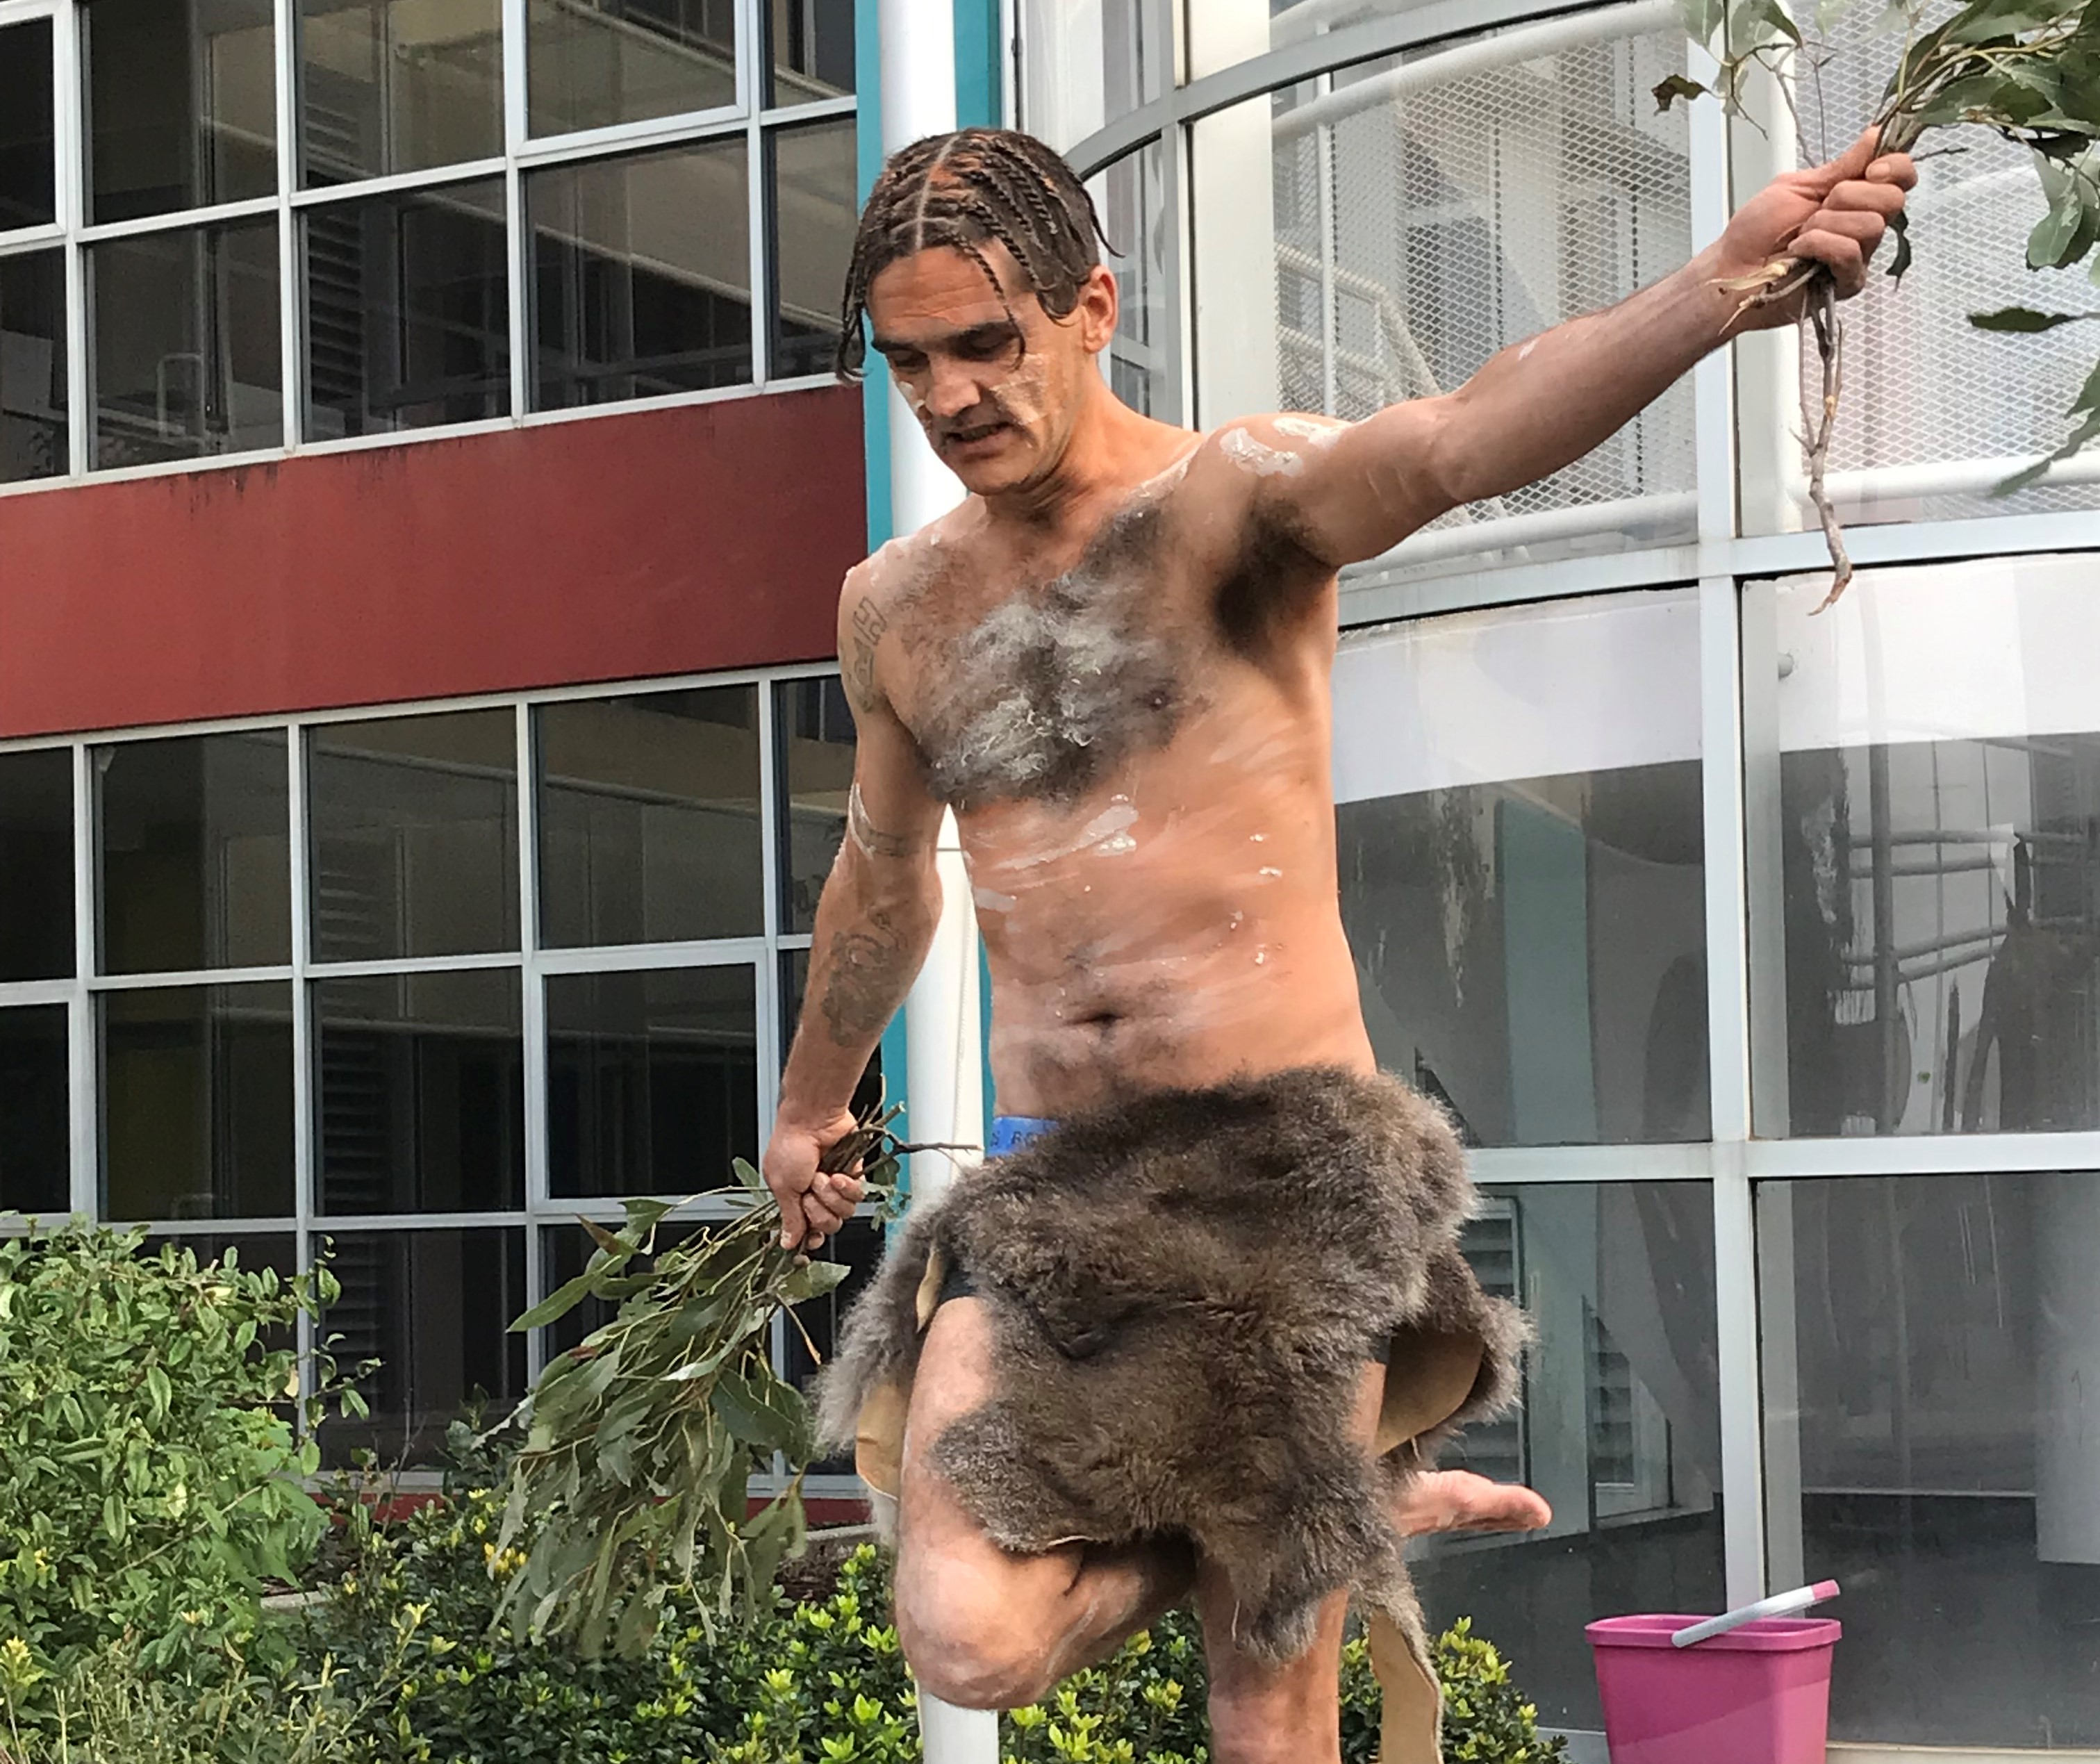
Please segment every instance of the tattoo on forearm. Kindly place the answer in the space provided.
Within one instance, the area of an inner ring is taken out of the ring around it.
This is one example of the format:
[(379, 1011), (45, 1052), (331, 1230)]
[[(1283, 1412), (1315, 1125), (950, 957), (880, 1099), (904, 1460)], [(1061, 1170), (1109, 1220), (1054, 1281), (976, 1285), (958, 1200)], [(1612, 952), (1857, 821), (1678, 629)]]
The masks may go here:
[(853, 652), (846, 669), (858, 702), (867, 705), (877, 702), (875, 674), (876, 647), (887, 628), (888, 620), (871, 595), (863, 598), (854, 608), (851, 619)]
[(867, 856), (889, 858), (908, 858), (921, 849), (920, 843), (905, 836), (888, 832), (875, 826), (867, 813), (858, 781), (850, 786), (848, 805), (848, 831), (854, 844)]
[(830, 940), (827, 954), (828, 976), (821, 1003), (821, 1012), (833, 1043), (852, 1047), (880, 1034), (896, 1009), (911, 976), (911, 955), (886, 914), (871, 916), (866, 927), (842, 931)]

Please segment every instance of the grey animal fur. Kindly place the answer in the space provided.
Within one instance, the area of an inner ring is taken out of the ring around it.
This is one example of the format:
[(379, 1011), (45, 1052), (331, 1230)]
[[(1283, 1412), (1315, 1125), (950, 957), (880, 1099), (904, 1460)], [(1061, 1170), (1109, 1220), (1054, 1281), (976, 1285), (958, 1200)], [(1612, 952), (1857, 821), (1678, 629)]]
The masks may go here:
[[(915, 1296), (933, 1246), (968, 1272), (990, 1315), (1000, 1372), (998, 1395), (948, 1427), (933, 1444), (934, 1462), (997, 1543), (1026, 1553), (1079, 1538), (1105, 1543), (1183, 1536), (1224, 1568), (1237, 1599), (1237, 1643), (1272, 1660), (1295, 1657), (1312, 1643), (1319, 1603), (1345, 1585), (1419, 1642), (1420, 1623), (1389, 1511), (1396, 1484), (1425, 1466), (1444, 1434), (1510, 1405), (1527, 1328), (1518, 1310), (1482, 1294), (1457, 1245), (1475, 1195), (1456, 1137), (1440, 1110), (1398, 1083), (1322, 1066), (1198, 1089), (1145, 1092), (1077, 1117), (961, 1180), (939, 1202), (917, 1207), (844, 1326), (840, 1352), (818, 1384), (818, 1431), (832, 1444), (851, 1441), (862, 1402), (884, 1383), (910, 1383), (920, 1349)], [(1375, 1461), (1349, 1438), (1368, 1352), (1408, 1326), (1478, 1335), (1488, 1351), (1469, 1400), (1445, 1429)]]

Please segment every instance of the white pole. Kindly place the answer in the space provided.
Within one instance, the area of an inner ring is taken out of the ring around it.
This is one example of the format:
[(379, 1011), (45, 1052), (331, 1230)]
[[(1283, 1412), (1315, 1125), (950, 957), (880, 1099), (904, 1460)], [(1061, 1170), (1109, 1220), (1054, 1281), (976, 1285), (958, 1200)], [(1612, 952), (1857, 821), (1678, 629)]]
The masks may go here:
[[(938, 864), (942, 886), (942, 909), (933, 945), (907, 1003), (908, 1130), (917, 1140), (980, 1145), (983, 1140), (981, 1017), (974, 907), (953, 816), (943, 817)], [(880, 0), (879, 14), (882, 143), (885, 157), (917, 139), (956, 127), (953, 0)], [(936, 459), (915, 419), (893, 386), (889, 396), (893, 529), (898, 536), (915, 531), (960, 501), (961, 487)], [(998, 1764), (997, 1718), (992, 1712), (957, 1709), (920, 1691), (919, 1706), (927, 1764)], [(967, 1157), (927, 1152), (915, 1155), (910, 1177), (915, 1194), (932, 1197), (947, 1185)]]

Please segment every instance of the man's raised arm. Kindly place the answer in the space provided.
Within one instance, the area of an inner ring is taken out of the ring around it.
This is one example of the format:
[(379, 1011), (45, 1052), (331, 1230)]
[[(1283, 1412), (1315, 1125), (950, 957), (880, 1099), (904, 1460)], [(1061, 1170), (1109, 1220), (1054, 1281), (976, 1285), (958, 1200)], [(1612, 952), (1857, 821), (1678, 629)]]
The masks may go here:
[(783, 1077), (779, 1114), (763, 1161), (763, 1175), (782, 1209), (783, 1245), (812, 1248), (843, 1226), (861, 1196), (857, 1177), (818, 1173), (823, 1153), (852, 1126), (850, 1097), (889, 1021), (902, 1003), (929, 948), (941, 904), (934, 853), (942, 809), (924, 785), (914, 743), (880, 693), (875, 664), (885, 623), (865, 564), (849, 575), (840, 602), (839, 644), (845, 690), (855, 716), (857, 746), (846, 835), (818, 902), (801, 1021)]
[[(1837, 162), (1780, 177), (1736, 214), (1720, 240), (1678, 271), (1608, 310), (1575, 320), (1498, 353), (1456, 392), (1395, 406), (1313, 443), (1268, 436), (1259, 418), (1245, 426), (1265, 448), (1289, 448), (1303, 465), (1265, 476), (1260, 496), (1286, 532), (1331, 567), (1377, 557), (1441, 513), (1547, 477), (1600, 444), (1734, 331), (1795, 322), (1802, 301), (1757, 310), (1734, 322), (1740, 297), (1718, 284), (1754, 271), (1782, 250), (1826, 264), (1842, 298), (1864, 287), (1867, 263), (1917, 177), (1906, 155), (1871, 159), (1872, 139), (1864, 139)], [(1285, 418), (1284, 436), (1304, 434)]]

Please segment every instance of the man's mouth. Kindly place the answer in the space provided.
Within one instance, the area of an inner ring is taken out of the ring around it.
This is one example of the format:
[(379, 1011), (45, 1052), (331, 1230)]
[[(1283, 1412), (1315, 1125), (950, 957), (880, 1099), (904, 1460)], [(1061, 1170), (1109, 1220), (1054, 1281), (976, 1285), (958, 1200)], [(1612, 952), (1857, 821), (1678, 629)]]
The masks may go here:
[(1011, 426), (1001, 421), (964, 428), (951, 429), (946, 433), (949, 445), (968, 448), (989, 441), (1004, 434)]

